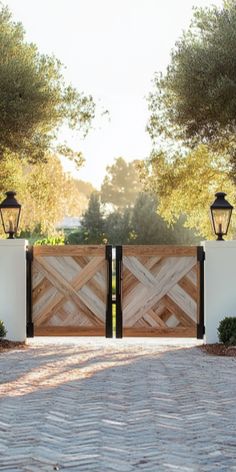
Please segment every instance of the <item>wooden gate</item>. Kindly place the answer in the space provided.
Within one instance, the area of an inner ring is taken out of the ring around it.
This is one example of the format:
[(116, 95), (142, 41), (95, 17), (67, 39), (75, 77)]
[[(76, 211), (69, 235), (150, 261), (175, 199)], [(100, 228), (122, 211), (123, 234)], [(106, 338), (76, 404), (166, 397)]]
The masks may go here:
[(62, 335), (81, 335), (112, 336), (112, 303), (111, 282), (112, 246), (66, 246), (35, 246), (33, 250), (32, 273), (32, 321), (35, 335), (41, 336)]
[(117, 337), (128, 336), (155, 336), (194, 337), (203, 338), (203, 251), (201, 247), (163, 246), (117, 246), (116, 289), (116, 307), (117, 311), (116, 330)]

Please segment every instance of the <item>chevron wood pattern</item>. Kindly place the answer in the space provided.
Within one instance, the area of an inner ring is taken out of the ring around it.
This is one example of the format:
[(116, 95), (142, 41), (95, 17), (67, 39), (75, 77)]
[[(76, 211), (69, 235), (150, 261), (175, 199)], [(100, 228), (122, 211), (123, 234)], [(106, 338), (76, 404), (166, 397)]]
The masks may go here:
[(197, 247), (159, 246), (123, 246), (122, 301), (123, 323), (123, 336), (164, 336), (195, 337), (196, 333), (199, 309), (199, 269), (197, 259)]
[(104, 246), (71, 246), (36, 246), (33, 250), (33, 270), (32, 282), (33, 292), (32, 296), (33, 304), (32, 316), (34, 325), (35, 335), (73, 335), (105, 335), (107, 284), (107, 264)]

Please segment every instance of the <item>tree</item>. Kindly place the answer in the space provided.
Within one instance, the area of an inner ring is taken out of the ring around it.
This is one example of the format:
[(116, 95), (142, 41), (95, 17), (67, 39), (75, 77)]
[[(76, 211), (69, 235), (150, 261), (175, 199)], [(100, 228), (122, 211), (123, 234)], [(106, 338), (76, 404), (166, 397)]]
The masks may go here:
[(132, 208), (125, 208), (123, 212), (116, 210), (112, 212), (106, 217), (105, 222), (105, 230), (106, 238), (108, 243), (114, 245), (129, 244), (133, 239), (132, 226), (131, 222), (132, 214)]
[(140, 193), (134, 205), (132, 216), (132, 222), (133, 244), (190, 244), (197, 243), (199, 240), (192, 231), (190, 231), (183, 226), (183, 218), (177, 220), (171, 227), (167, 223), (157, 212), (158, 203), (157, 198), (154, 194), (146, 193)]
[(168, 229), (167, 225), (163, 219), (157, 214), (157, 199), (154, 195), (146, 193), (140, 193), (137, 198), (133, 209), (132, 218), (132, 227), (134, 234), (134, 244), (165, 244), (173, 242), (173, 235), (170, 235), (171, 231)]
[(95, 190), (95, 189), (91, 183), (89, 182), (84, 181), (79, 179), (73, 179), (74, 181), (74, 183), (77, 189), (81, 194), (85, 195), (85, 197), (89, 199), (89, 198), (91, 195)]
[(82, 228), (69, 234), (68, 239), (69, 244), (100, 244), (108, 243), (113, 245), (132, 244), (197, 244), (201, 238), (188, 229), (183, 226), (184, 219), (180, 218), (172, 225), (168, 225), (166, 221), (157, 213), (157, 199), (154, 194), (146, 193), (140, 193), (135, 202), (134, 207), (125, 208), (122, 212), (117, 210), (110, 213), (105, 217), (101, 209), (99, 199), (97, 194), (93, 194), (90, 199), (89, 207), (82, 221)]
[[(53, 148), (59, 130), (62, 125), (75, 129), (83, 128), (86, 133), (94, 115), (94, 103), (91, 96), (85, 96), (70, 85), (65, 84), (62, 73), (62, 65), (55, 57), (40, 54), (36, 46), (25, 42), (23, 26), (19, 23), (13, 23), (9, 8), (3, 7), (0, 11), (0, 160), (7, 153), (11, 152), (18, 155), (21, 159), (26, 158), (32, 163), (46, 160), (49, 150)], [(73, 159), (81, 166), (82, 158), (81, 154), (73, 151), (62, 143), (57, 149), (69, 158)]]
[[(149, 106), (151, 114), (148, 129), (154, 141), (154, 150), (147, 164), (144, 179), (147, 188), (158, 196), (160, 214), (169, 222), (173, 223), (183, 213), (186, 217), (185, 225), (191, 228), (195, 228), (207, 238), (213, 237), (208, 216), (208, 208), (214, 197), (214, 192), (226, 189), (230, 201), (235, 202), (234, 189), (236, 178), (236, 141), (235, 137), (236, 125), (236, 57), (234, 52), (236, 47), (236, 4), (234, 0), (225, 1), (222, 8), (215, 7), (195, 9), (191, 25), (176, 44), (172, 53), (170, 65), (164, 75), (157, 74), (154, 80), (154, 89), (149, 98)], [(172, 148), (168, 148), (165, 143), (161, 151), (162, 139), (169, 138)], [(182, 148), (180, 152), (177, 146), (178, 140)]]
[(161, 151), (153, 153), (149, 162), (143, 167), (142, 178), (145, 183), (147, 189), (158, 196), (158, 210), (161, 216), (169, 223), (174, 224), (181, 215), (185, 217), (185, 226), (193, 229), (210, 240), (213, 236), (209, 218), (209, 207), (214, 199), (214, 193), (223, 189), (227, 189), (228, 198), (230, 202), (235, 203), (235, 187), (233, 182), (226, 170), (228, 166), (226, 158), (212, 152), (208, 146), (201, 145), (185, 155), (176, 154), (174, 158), (170, 160), (168, 153)]
[(85, 244), (100, 244), (104, 242), (105, 235), (104, 232), (104, 216), (102, 211), (98, 193), (97, 192), (93, 192), (90, 197), (89, 202), (88, 208), (83, 217), (81, 222), (84, 239)]
[(0, 160), (0, 173), (1, 177), (0, 186), (0, 198), (2, 200), (6, 191), (13, 188), (17, 193), (17, 198), (22, 205), (20, 225), (20, 230), (26, 237), (30, 237), (34, 233), (39, 233), (45, 235), (50, 235), (55, 233), (55, 226), (65, 215), (72, 216), (82, 214), (83, 208), (83, 195), (81, 195), (74, 184), (74, 180), (64, 173), (59, 158), (51, 155), (47, 157), (47, 163), (41, 162), (31, 165), (21, 160), (18, 155), (10, 153)]
[(224, 2), (223, 8), (216, 7), (195, 9), (193, 19), (189, 29), (183, 35), (176, 44), (171, 57), (171, 61), (165, 74), (156, 74), (154, 81), (154, 89), (149, 98), (149, 106), (151, 114), (148, 129), (153, 139), (167, 138), (180, 139), (191, 146), (201, 143), (214, 143), (221, 144), (220, 150), (228, 152), (232, 162), (235, 162), (236, 100), (236, 4), (234, 0), (229, 0)]
[(106, 168), (107, 174), (104, 179), (103, 183), (101, 187), (101, 199), (102, 203), (108, 203), (114, 205), (114, 207), (120, 210), (133, 205), (136, 198), (140, 190), (139, 174), (137, 167), (138, 161), (134, 161), (127, 163), (122, 157), (116, 158), (114, 164)]

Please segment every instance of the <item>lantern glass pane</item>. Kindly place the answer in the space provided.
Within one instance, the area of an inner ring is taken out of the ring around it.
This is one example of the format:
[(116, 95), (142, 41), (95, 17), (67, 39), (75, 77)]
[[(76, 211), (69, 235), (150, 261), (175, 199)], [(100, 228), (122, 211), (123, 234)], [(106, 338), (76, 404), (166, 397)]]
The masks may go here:
[(226, 234), (227, 232), (230, 219), (230, 217), (232, 210), (230, 209), (213, 209), (212, 211), (213, 221), (214, 219), (215, 233), (218, 234)]
[(1, 211), (4, 229), (5, 233), (16, 233), (18, 224), (19, 212), (19, 208), (1, 208)]

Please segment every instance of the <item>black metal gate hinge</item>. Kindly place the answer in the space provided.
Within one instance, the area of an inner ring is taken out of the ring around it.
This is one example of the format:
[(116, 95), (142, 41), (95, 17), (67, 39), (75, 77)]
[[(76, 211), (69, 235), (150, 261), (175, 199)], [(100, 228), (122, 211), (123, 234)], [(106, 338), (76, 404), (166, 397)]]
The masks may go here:
[(197, 249), (197, 260), (200, 262), (204, 262), (206, 258), (205, 253), (205, 252), (202, 246), (198, 246)]
[(112, 260), (112, 246), (110, 245), (106, 245), (106, 260)]
[(33, 260), (33, 253), (32, 249), (27, 249), (26, 252), (26, 258), (27, 262), (32, 262)]

